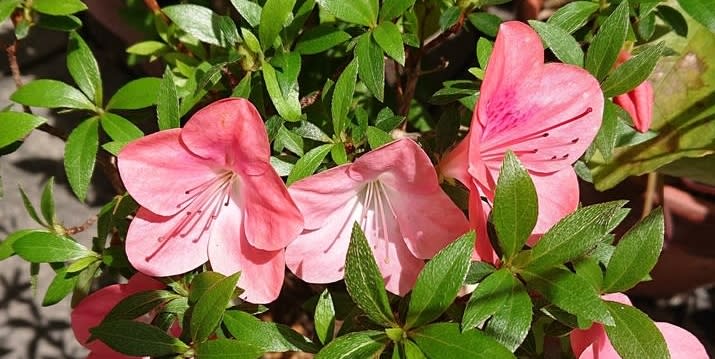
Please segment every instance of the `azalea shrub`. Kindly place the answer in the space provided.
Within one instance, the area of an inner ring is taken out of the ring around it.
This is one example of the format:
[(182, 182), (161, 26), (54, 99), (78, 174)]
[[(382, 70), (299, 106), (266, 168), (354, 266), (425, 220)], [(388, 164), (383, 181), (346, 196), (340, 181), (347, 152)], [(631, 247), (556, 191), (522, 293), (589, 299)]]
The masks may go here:
[[(517, 5), (503, 0), (311, 0), (126, 2), (131, 23), (142, 27), (148, 38), (126, 48), (130, 64), (158, 64), (164, 72), (131, 80), (112, 93), (105, 93), (100, 65), (82, 35), (84, 3), (79, 0), (1, 0), (0, 18), (15, 25), (15, 48), (38, 26), (68, 33), (67, 69), (74, 83), (41, 78), (23, 84), (17, 62), (9, 55), (18, 87), (10, 97), (14, 104), (0, 112), (0, 146), (5, 154), (16, 150), (32, 130), (46, 131), (66, 141), (64, 167), (70, 188), (84, 202), (93, 176), (105, 176), (117, 193), (97, 214), (96, 228), (67, 228), (62, 223), (73, 215), (55, 211), (51, 179), (38, 199), (22, 194), (28, 213), (39, 225), (9, 234), (0, 244), (0, 260), (16, 255), (32, 264), (33, 272), (52, 269), (56, 274), (42, 298), (46, 307), (72, 297), (71, 325), (78, 341), (96, 358), (154, 357), (257, 358), (270, 353), (321, 358), (708, 358), (703, 345), (688, 331), (668, 323), (655, 323), (622, 293), (648, 278), (665, 243), (663, 209), (653, 209), (629, 229), (620, 224), (630, 212), (626, 201), (581, 205), (579, 185), (608, 190), (629, 176), (651, 172), (712, 152), (715, 64), (705, 55), (715, 50), (715, 15), (705, 1), (572, 1), (539, 20), (507, 21)], [(32, 112), (32, 108), (63, 109), (84, 118), (66, 134)], [(93, 231), (91, 244), (75, 240), (79, 231)]]

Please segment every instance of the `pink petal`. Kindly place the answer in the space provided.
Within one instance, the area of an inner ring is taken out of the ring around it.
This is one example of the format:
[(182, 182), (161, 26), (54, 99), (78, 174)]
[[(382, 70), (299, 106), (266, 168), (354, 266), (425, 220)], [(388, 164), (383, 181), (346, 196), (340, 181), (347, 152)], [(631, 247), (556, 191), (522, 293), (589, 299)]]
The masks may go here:
[(284, 277), (285, 263), (283, 250), (271, 251), (266, 251), (255, 248), (248, 242), (242, 228), (243, 223), (240, 209), (235, 206), (229, 206), (221, 214), (212, 228), (211, 238), (208, 248), (209, 256), (212, 269), (225, 275), (231, 275), (237, 272), (241, 272), (238, 286), (246, 291), (240, 297), (250, 303), (262, 304), (271, 302), (277, 298), (282, 286)]
[(344, 279), (344, 266), (352, 229), (353, 223), (360, 220), (362, 207), (358, 202), (357, 196), (353, 196), (340, 207), (336, 207), (330, 214), (325, 217), (325, 223), (319, 228), (310, 230), (306, 229), (301, 235), (286, 248), (286, 266), (298, 277), (309, 283), (329, 283)]
[(621, 357), (615, 350), (608, 340), (600, 349), (597, 344), (589, 345), (578, 358), (581, 359), (621, 359)]
[(254, 176), (248, 175), (241, 176), (240, 190), (241, 202), (245, 215), (244, 230), (246, 238), (251, 245), (262, 250), (272, 251), (284, 248), (299, 235), (303, 228), (303, 217), (289, 195), (284, 183), (275, 171), (266, 163), (267, 168), (263, 174)]
[[(539, 236), (545, 233), (555, 224), (563, 218), (577, 209), (579, 201), (579, 193), (578, 180), (575, 171), (570, 166), (559, 171), (549, 174), (529, 173), (536, 188), (538, 204), (538, 219), (532, 234)], [(528, 244), (535, 245), (533, 238)]]
[(632, 302), (630, 301), (629, 297), (622, 293), (616, 292), (618, 293), (615, 293), (605, 294), (601, 296), (602, 299), (627, 305), (632, 306)]
[(186, 191), (199, 186), (216, 177), (212, 167), (212, 163), (194, 155), (180, 142), (179, 135), (180, 129), (173, 129), (155, 133), (141, 138), (126, 145), (118, 155), (118, 168), (123, 182), (129, 193), (140, 205), (157, 214), (168, 216), (176, 213), (185, 206)]
[[(181, 131), (181, 139), (194, 154), (227, 166), (239, 172), (255, 174), (256, 168), (252, 168), (252, 164), (256, 162), (268, 162), (270, 155), (270, 151), (266, 129), (258, 111), (248, 100), (240, 98), (227, 98), (212, 103), (194, 114)], [(265, 169), (259, 166), (258, 170)]]
[[(370, 182), (378, 179), (382, 182), (391, 186), (398, 182), (402, 181), (411, 184), (415, 182), (417, 178), (423, 176), (436, 177), (435, 171), (424, 151), (412, 140), (404, 138), (399, 140), (393, 141), (367, 153), (359, 158), (349, 167), (348, 172), (349, 176), (357, 181), (364, 182)], [(410, 190), (423, 190), (418, 186), (412, 185)]]
[(328, 219), (332, 216), (335, 211), (345, 206), (346, 202), (354, 198), (363, 184), (362, 182), (352, 179), (348, 174), (348, 169), (350, 165), (344, 165), (329, 169), (296, 182), (291, 185), (288, 190), (291, 196), (300, 210), (304, 215), (304, 225), (305, 229), (317, 229), (324, 225)]
[(440, 175), (447, 178), (454, 178), (466, 186), (471, 180), (471, 176), (468, 172), (468, 156), (469, 150), (470, 134), (466, 134), (468, 135), (462, 140), (450, 151), (442, 158), (438, 165), (437, 170)]
[[(207, 248), (210, 232), (204, 229), (204, 223), (184, 226), (181, 230), (177, 230), (182, 222), (187, 220), (188, 216), (183, 212), (171, 217), (163, 217), (155, 214), (141, 207), (129, 227), (126, 240), (126, 254), (133, 267), (146, 274), (160, 277), (181, 274), (200, 266), (208, 260)], [(172, 237), (172, 233), (180, 233)], [(167, 238), (160, 241), (159, 238)]]
[[(576, 357), (583, 358), (593, 357), (593, 354), (588, 354), (584, 357), (584, 352), (592, 353), (594, 350), (599, 351), (607, 339), (608, 341), (603, 325), (595, 323), (589, 329), (583, 330), (576, 329), (571, 332), (569, 336), (572, 351)], [(590, 348), (591, 352), (587, 352)]]
[(629, 92), (615, 97), (613, 101), (629, 113), (634, 125), (639, 132), (647, 132), (650, 127), (652, 122), (654, 99), (652, 84), (647, 80)]
[(475, 247), (475, 251), (473, 254), (473, 260), (479, 260), (493, 264), (497, 264), (498, 258), (489, 239), (487, 231), (487, 220), (490, 209), (487, 204), (481, 199), (479, 191), (472, 185), (469, 198), (469, 217), (470, 227), (475, 230), (476, 234)]
[(657, 322), (656, 325), (663, 335), (669, 350), (672, 359), (705, 359), (709, 358), (708, 354), (703, 345), (693, 334), (682, 328), (669, 323), (661, 322)]

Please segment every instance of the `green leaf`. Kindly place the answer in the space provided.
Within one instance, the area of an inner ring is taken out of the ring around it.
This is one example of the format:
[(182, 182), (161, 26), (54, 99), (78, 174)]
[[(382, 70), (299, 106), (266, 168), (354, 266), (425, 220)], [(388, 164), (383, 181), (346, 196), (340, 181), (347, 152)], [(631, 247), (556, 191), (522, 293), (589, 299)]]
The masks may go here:
[(573, 266), (575, 271), (577, 275), (581, 277), (587, 281), (600, 293), (603, 285), (603, 272), (599, 264), (597, 259), (592, 256), (582, 257), (573, 262)]
[(358, 74), (360, 78), (365, 84), (370, 91), (378, 100), (382, 102), (384, 97), (384, 62), (383, 51), (377, 43), (372, 38), (369, 32), (358, 38), (355, 50), (355, 54), (358, 59)]
[(292, 133), (293, 132), (304, 138), (319, 142), (326, 143), (332, 143), (332, 139), (326, 134), (316, 125), (308, 121), (301, 121), (300, 126), (292, 129)]
[(508, 300), (510, 296), (515, 282), (513, 276), (508, 270), (500, 269), (487, 276), (477, 287), (471, 295), (463, 314), (462, 323), (462, 331), (469, 330), (482, 323), (501, 308)]
[(495, 267), (491, 264), (486, 262), (478, 261), (472, 261), (465, 280), (465, 284), (475, 284), (482, 281), (486, 277), (496, 271)]
[(354, 222), (345, 265), (345, 281), (348, 292), (358, 307), (364, 311), (373, 321), (383, 326), (395, 326), (396, 321), (390, 306), (385, 288), (385, 284), (370, 247), (360, 226)]
[(45, 230), (29, 229), (25, 229), (23, 230), (19, 230), (9, 234), (4, 240), (0, 242), (0, 261), (4, 260), (10, 257), (16, 253), (13, 248), (13, 244), (19, 239), (31, 233), (38, 232), (46, 232)]
[(20, 88), (11, 95), (10, 99), (18, 103), (29, 106), (52, 108), (64, 108), (83, 109), (92, 111), (96, 109), (92, 103), (82, 92), (71, 86), (61, 81), (45, 79), (39, 79), (28, 83)]
[(618, 136), (618, 106), (612, 102), (607, 100), (604, 104), (604, 111), (601, 126), (595, 140), (594, 140), (596, 147), (604, 158), (607, 160), (611, 157), (617, 142)]
[(223, 279), (219, 281), (205, 292), (198, 300), (194, 306), (189, 326), (191, 337), (194, 342), (201, 342), (207, 339), (214, 331), (219, 324), (229, 301), (233, 295), (240, 276), (240, 272)]
[(321, 293), (321, 294), (317, 303), (314, 317), (315, 331), (320, 341), (325, 344), (329, 343), (334, 338), (335, 320), (335, 310), (332, 298), (327, 288)]
[(0, 128), (3, 128), (0, 132), (0, 148), (5, 147), (15, 142), (23, 139), (31, 133), (33, 129), (46, 122), (46, 119), (41, 117), (21, 112), (2, 111), (0, 114)]
[(354, 332), (338, 337), (323, 348), (320, 352), (316, 354), (315, 359), (337, 359), (378, 358), (388, 343), (388, 339), (383, 332), (372, 330), (368, 331)]
[(384, 0), (381, 8), (379, 14), (379, 21), (390, 20), (402, 15), (405, 11), (414, 5), (415, 0)]
[(627, 92), (644, 82), (652, 72), (661, 56), (665, 45), (661, 42), (653, 46), (649, 46), (635, 56), (616, 68), (611, 75), (606, 78), (602, 85), (602, 89), (605, 97), (613, 97)]
[(609, 262), (604, 279), (604, 290), (609, 293), (616, 292), (622, 292), (632, 287), (642, 280), (650, 271), (656, 263), (660, 254), (663, 244), (664, 233), (663, 210), (659, 208), (651, 213), (627, 232), (619, 242)]
[(75, 260), (93, 254), (89, 249), (67, 237), (48, 232), (40, 231), (36, 231), (25, 235), (15, 241), (13, 245), (13, 249), (19, 256), (28, 261), (34, 263), (39, 263), (62, 262)]
[(277, 143), (280, 142), (284, 147), (297, 155), (302, 157), (304, 155), (303, 148), (303, 142), (302, 138), (298, 135), (289, 130), (285, 126), (281, 126), (278, 131), (275, 142)]
[(689, 15), (712, 32), (715, 33), (715, 8), (712, 6), (707, 4), (707, 1), (699, 0), (678, 0), (678, 3), (687, 14)]
[(496, 37), (499, 27), (502, 21), (498, 16), (485, 12), (474, 12), (469, 15), (468, 19), (473, 26), (488, 36), (493, 38)]
[(404, 66), (405, 60), (405, 56), (404, 45), (402, 39), (402, 35), (397, 25), (391, 22), (383, 22), (373, 30), (373, 36), (378, 45), (382, 48), (387, 55), (395, 60), (400, 64)]
[(242, 342), (241, 340), (223, 339), (220, 338), (202, 343), (196, 349), (197, 358), (204, 359), (249, 359), (260, 358), (264, 353), (263, 349), (251, 344)]
[(629, 14), (628, 1), (624, 0), (619, 5), (609, 17), (603, 23), (590, 46), (586, 55), (585, 68), (595, 76), (598, 80), (602, 80), (606, 76), (613, 66), (627, 35), (629, 26)]
[(389, 107), (385, 107), (379, 112), (375, 120), (375, 127), (387, 132), (391, 131), (397, 127), (404, 119), (404, 117), (395, 115)]
[(471, 231), (453, 242), (441, 250), (428, 262), (420, 273), (412, 290), (405, 321), (403, 328), (408, 329), (418, 327), (437, 319), (453, 302), (463, 283), (470, 265), (471, 256), (474, 247), (475, 233)]
[(287, 184), (289, 185), (296, 181), (312, 175), (322, 162), (330, 151), (334, 144), (324, 144), (314, 148), (309, 151), (296, 162), (287, 180)]
[(651, 13), (643, 17), (642, 15), (637, 24), (637, 34), (642, 40), (647, 41), (651, 39), (655, 33), (656, 27), (656, 17), (654, 13)]
[(151, 325), (129, 320), (117, 320), (115, 321), (104, 322), (100, 325), (89, 330), (92, 336), (98, 338), (108, 346), (118, 352), (132, 356), (164, 356), (177, 353), (185, 353), (190, 347), (179, 339), (172, 336), (157, 327)]
[(120, 88), (112, 97), (106, 106), (107, 110), (114, 109), (138, 109), (148, 107), (156, 104), (159, 88), (162, 82), (162, 78), (150, 77), (143, 77), (129, 82)]
[(589, 282), (577, 275), (571, 272), (564, 267), (553, 267), (546, 269), (531, 269), (521, 272), (522, 277), (524, 278), (529, 288), (533, 288), (544, 296), (549, 301), (567, 312), (588, 320), (595, 321), (607, 325), (613, 325), (613, 319), (609, 313), (607, 308), (601, 300), (597, 291)]
[(301, 118), (301, 109), (300, 104), (297, 98), (286, 99), (281, 89), (275, 69), (269, 64), (269, 63), (263, 62), (262, 71), (265, 84), (271, 100), (280, 116), (286, 120), (291, 121), (299, 121)]
[(21, 0), (0, 0), (0, 23), (1, 23), (8, 19), (12, 13), (15, 9), (15, 8), (19, 6), (21, 2)]
[(94, 170), (98, 145), (98, 130), (99, 120), (96, 116), (84, 121), (72, 131), (68, 138), (65, 146), (64, 161), (64, 166), (68, 181), (73, 191), (80, 201), (84, 201), (87, 193), (92, 175)]
[(50, 177), (43, 188), (40, 206), (43, 217), (50, 226), (53, 226), (56, 222), (55, 208), (54, 195), (54, 177)]
[(260, 22), (262, 9), (260, 5), (254, 2), (247, 0), (231, 0), (232, 4), (241, 16), (249, 23), (251, 27), (255, 27), (259, 25)]
[(657, 15), (675, 31), (675, 33), (683, 37), (686, 37), (688, 32), (688, 26), (686, 21), (682, 14), (677, 10), (669, 6), (663, 5), (659, 5), (657, 8)]
[(560, 8), (548, 19), (547, 23), (558, 26), (568, 33), (572, 33), (574, 32), (586, 24), (591, 15), (597, 11), (599, 7), (598, 3), (596, 3), (589, 1), (574, 1)]
[(264, 50), (270, 48), (273, 44), (276, 38), (282, 29), (286, 21), (292, 14), (292, 10), (297, 0), (267, 0), (264, 5), (260, 16), (259, 35), (259, 39)]
[(65, 268), (68, 273), (75, 273), (80, 272), (84, 270), (96, 262), (98, 262), (102, 259), (97, 255), (92, 253), (92, 255), (81, 258), (73, 262)]
[(76, 273), (69, 273), (66, 267), (62, 267), (57, 271), (46, 292), (42, 302), (42, 306), (50, 306), (58, 303), (66, 297), (73, 289), (77, 283), (78, 277)]
[(328, 24), (322, 24), (306, 31), (301, 37), (294, 50), (305, 55), (310, 55), (323, 52), (340, 44), (350, 39), (352, 37), (348, 33)]
[(110, 312), (105, 315), (103, 321), (126, 320), (131, 320), (139, 317), (153, 310), (159, 306), (164, 305), (170, 301), (179, 298), (180, 296), (172, 292), (165, 290), (148, 290), (133, 294), (124, 298), (112, 308)]
[(538, 243), (534, 246), (531, 252), (529, 268), (546, 267), (562, 264), (582, 254), (595, 246), (608, 231), (608, 224), (614, 213), (624, 205), (626, 201), (613, 201), (588, 206), (579, 209), (561, 220), (542, 236)]
[(354, 0), (350, 1), (338, 0), (317, 0), (319, 6), (336, 17), (347, 22), (371, 27), (375, 27), (378, 13), (378, 0)]
[(499, 245), (507, 262), (522, 249), (535, 226), (538, 212), (536, 189), (527, 171), (522, 166), (513, 152), (508, 151), (504, 158), (495, 192), (494, 205), (491, 214), (491, 220), (495, 228)]
[(345, 129), (348, 123), (348, 113), (351, 107), (357, 78), (358, 66), (358, 60), (356, 56), (345, 68), (338, 79), (335, 85), (332, 97), (331, 108), (331, 112), (333, 123), (333, 127), (335, 135), (340, 135)]
[(54, 0), (33, 0), (31, 4), (33, 10), (46, 14), (53, 15), (67, 15), (88, 9), (87, 7), (81, 0), (64, 0), (60, 1)]
[(69, 36), (67, 59), (67, 67), (73, 79), (78, 86), (87, 97), (100, 107), (102, 104), (102, 82), (98, 65), (93, 53), (81, 37), (75, 32), (71, 32)]
[(158, 41), (148, 40), (150, 41), (143, 41), (135, 44), (127, 48), (127, 53), (143, 56), (149, 56), (153, 55), (155, 56), (170, 49), (168, 45), (162, 42)]
[(441, 14), (439, 21), (440, 31), (444, 31), (453, 26), (458, 20), (461, 15), (462, 9), (457, 6), (453, 6), (445, 9)]
[(423, 353), (430, 359), (447, 358), (499, 359), (506, 358), (516, 358), (513, 354), (503, 346), (493, 339), (476, 330), (472, 330), (462, 333), (459, 329), (459, 325), (455, 323), (436, 323), (415, 330), (411, 337)]
[(512, 351), (516, 351), (524, 341), (528, 334), (531, 327), (532, 315), (532, 304), (530, 296), (520, 281), (511, 275), (509, 278), (511, 285), (508, 291), (508, 297), (501, 307), (496, 311), (485, 327), (485, 333)]
[(45, 227), (49, 226), (43, 222), (39, 217), (35, 208), (25, 192), (19, 184), (18, 188), (22, 198), (23, 204), (26, 210), (32, 219), (39, 224), (44, 227)]
[(285, 325), (271, 322), (264, 322), (253, 316), (245, 312), (234, 310), (229, 310), (224, 314), (223, 322), (230, 333), (236, 338), (240, 338), (243, 342), (257, 346), (266, 351), (273, 352), (302, 351), (313, 353), (317, 352), (317, 347), (309, 340)]
[(341, 142), (336, 142), (331, 149), (331, 156), (334, 162), (338, 165), (348, 163), (348, 159), (346, 150), (345, 149), (345, 144)]
[(114, 141), (123, 142), (128, 142), (143, 137), (144, 133), (135, 125), (127, 119), (121, 116), (108, 112), (102, 114), (100, 122), (104, 130)]
[(579, 44), (574, 37), (560, 27), (559, 26), (530, 19), (529, 24), (537, 31), (545, 45), (545, 48), (549, 48), (559, 60), (565, 63), (579, 66), (583, 65), (584, 54)]
[(206, 272), (202, 272), (193, 277), (190, 284), (190, 290), (189, 294), (188, 301), (192, 305), (196, 303), (201, 296), (209, 289), (215, 285), (221, 280), (225, 278), (225, 276), (217, 272), (208, 271)]
[(218, 15), (208, 8), (202, 6), (190, 4), (181, 4), (169, 6), (162, 8), (162, 12), (168, 16), (179, 28), (201, 41), (222, 47), (228, 47), (234, 44), (239, 38), (237, 29), (232, 20), (228, 17)]
[(162, 130), (180, 127), (180, 111), (178, 94), (173, 74), (169, 68), (167, 67), (164, 72), (162, 79), (159, 85), (156, 99), (157, 105), (157, 113), (159, 129)]
[(625, 304), (608, 301), (606, 305), (614, 319), (615, 326), (605, 326), (606, 332), (609, 340), (620, 356), (624, 359), (651, 358), (668, 358), (670, 357), (667, 345), (660, 331), (649, 317), (636, 308)]
[(375, 149), (385, 144), (393, 141), (392, 136), (388, 133), (376, 127), (372, 126), (368, 126), (366, 132), (367, 139), (371, 149)]

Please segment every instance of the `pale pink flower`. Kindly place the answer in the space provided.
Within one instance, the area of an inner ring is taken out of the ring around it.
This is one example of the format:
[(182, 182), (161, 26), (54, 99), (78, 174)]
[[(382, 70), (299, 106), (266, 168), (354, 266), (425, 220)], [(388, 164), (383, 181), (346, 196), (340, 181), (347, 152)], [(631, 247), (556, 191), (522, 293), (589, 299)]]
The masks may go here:
[(600, 127), (603, 109), (603, 97), (598, 81), (582, 68), (566, 64), (556, 63), (544, 64), (544, 51), (540, 37), (528, 26), (522, 23), (512, 21), (501, 24), (480, 92), (480, 96), (474, 111), (469, 135), (439, 164), (441, 175), (458, 179), (470, 189), (470, 222), (477, 230), (477, 257), (490, 262), (496, 261), (496, 256), (486, 236), (486, 219), (492, 203), (498, 175), (505, 153), (512, 150), (530, 174), (537, 190), (539, 215), (531, 243), (559, 220), (576, 209), (579, 197), (577, 177), (571, 165), (581, 156), (592, 141)]
[[(613, 102), (623, 108), (630, 116), (636, 129), (640, 132), (647, 132), (650, 127), (652, 122), (654, 101), (654, 94), (652, 85), (649, 80), (646, 80), (629, 92), (614, 97)], [(619, 65), (628, 60), (632, 55), (626, 51), (621, 51), (617, 63)]]
[(255, 107), (245, 99), (231, 98), (215, 102), (195, 113), (183, 128), (161, 131), (130, 143), (119, 154), (118, 166), (123, 181), (129, 193), (141, 206), (128, 231), (126, 242), (126, 253), (131, 263), (137, 270), (153, 276), (169, 276), (187, 272), (209, 261), (213, 270), (228, 275), (242, 271), (238, 286), (245, 290), (241, 298), (253, 303), (272, 302), (279, 294), (284, 278), (284, 247), (301, 232), (303, 220), (280, 178), (269, 163), (270, 149), (265, 127)]
[(401, 139), (378, 148), (360, 157), (353, 163), (336, 167), (294, 183), (288, 189), (305, 218), (305, 231), (286, 248), (286, 263), (290, 270), (305, 281), (312, 283), (328, 283), (340, 280), (344, 275), (344, 266), (353, 224), (357, 221), (364, 231), (389, 291), (401, 295), (406, 294), (412, 287), (426, 259), (430, 258), (446, 245), (468, 230), (468, 223), (464, 215), (441, 189), (433, 166), (425, 152), (413, 140)]
[(71, 317), (71, 323), (72, 329), (77, 340), (85, 347), (91, 351), (87, 359), (116, 359), (135, 358), (115, 351), (99, 340), (94, 340), (88, 343), (86, 342), (90, 337), (90, 329), (99, 325), (107, 314), (121, 301), (125, 298), (134, 294), (146, 291), (162, 289), (166, 287), (163, 283), (140, 273), (136, 273), (126, 284), (115, 284), (102, 288), (86, 297), (72, 310)]
[[(613, 347), (608, 338), (603, 325), (595, 323), (588, 330), (574, 330), (570, 335), (570, 341), (573, 353), (578, 359), (617, 359), (621, 358)], [(672, 359), (707, 359), (709, 357), (704, 347), (694, 335), (684, 329), (669, 323), (663, 322), (654, 323), (663, 335)], [(608, 294), (603, 296), (604, 299), (628, 305), (632, 305), (628, 297), (621, 293)]]

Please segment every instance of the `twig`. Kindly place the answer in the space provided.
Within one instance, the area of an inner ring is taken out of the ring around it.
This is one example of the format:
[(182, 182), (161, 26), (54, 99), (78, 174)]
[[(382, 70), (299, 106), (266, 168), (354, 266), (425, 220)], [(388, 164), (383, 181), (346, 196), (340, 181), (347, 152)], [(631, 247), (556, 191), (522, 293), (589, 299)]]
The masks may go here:
[(93, 216), (89, 218), (82, 224), (78, 226), (74, 226), (72, 227), (66, 228), (66, 233), (72, 235), (82, 232), (86, 230), (97, 221), (98, 218), (97, 215), (93, 215)]
[(660, 199), (661, 203), (663, 200), (663, 185), (661, 177), (657, 172), (650, 172), (647, 176), (647, 181), (645, 193), (644, 205), (642, 214), (641, 218), (645, 218), (649, 215), (653, 208), (657, 199)]

